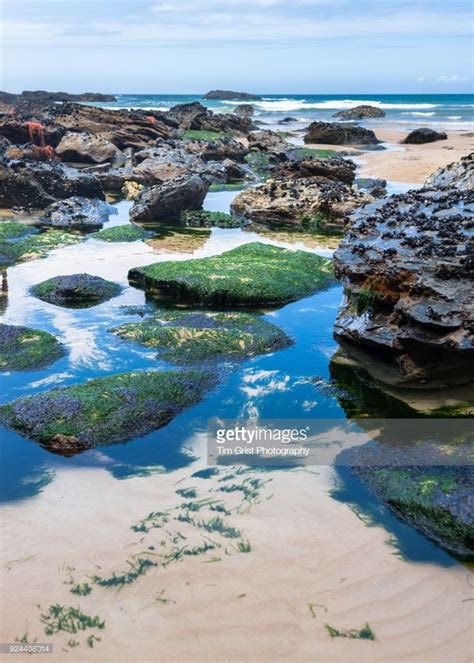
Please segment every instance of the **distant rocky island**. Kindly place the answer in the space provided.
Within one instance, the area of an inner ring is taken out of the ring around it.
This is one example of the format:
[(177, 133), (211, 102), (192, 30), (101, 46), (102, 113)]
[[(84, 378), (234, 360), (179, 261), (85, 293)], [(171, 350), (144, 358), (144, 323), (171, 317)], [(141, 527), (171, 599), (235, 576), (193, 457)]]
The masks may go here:
[(8, 93), (4, 91), (0, 91), (0, 103), (15, 106), (26, 106), (34, 104), (41, 104), (55, 102), (107, 102), (116, 101), (115, 95), (87, 92), (79, 94), (74, 94), (63, 92), (50, 92), (42, 90), (36, 91), (24, 91), (19, 94)]
[(209, 100), (230, 100), (234, 101), (243, 100), (250, 100), (257, 101), (263, 99), (259, 96), (254, 94), (244, 92), (240, 92), (221, 90), (212, 90), (205, 94), (203, 98)]

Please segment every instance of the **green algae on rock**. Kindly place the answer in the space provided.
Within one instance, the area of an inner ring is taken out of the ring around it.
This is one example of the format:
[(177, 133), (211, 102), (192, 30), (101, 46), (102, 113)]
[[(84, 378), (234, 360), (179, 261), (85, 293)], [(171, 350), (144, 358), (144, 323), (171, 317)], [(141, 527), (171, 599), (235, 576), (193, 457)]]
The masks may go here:
[(108, 242), (132, 242), (146, 238), (148, 234), (143, 228), (129, 224), (125, 225), (117, 226), (98, 231), (89, 235), (89, 237)]
[(0, 372), (20, 370), (32, 370), (41, 368), (48, 365), (64, 355), (65, 351), (64, 347), (58, 342), (56, 338), (47, 332), (26, 327), (0, 324)]
[(190, 140), (213, 141), (218, 141), (226, 135), (224, 133), (215, 131), (207, 130), (186, 130), (181, 137), (182, 140)]
[(184, 303), (205, 305), (258, 307), (264, 305), (282, 305), (309, 295), (318, 289), (328, 286), (333, 281), (332, 264), (330, 260), (304, 251), (292, 251), (256, 242), (244, 245), (218, 256), (192, 260), (163, 262), (130, 270), (128, 277), (131, 284), (144, 290), (155, 299)]
[(4, 222), (0, 222), (0, 242), (6, 240), (12, 239), (16, 239), (32, 233), (36, 230), (34, 227), (24, 224), (12, 221), (6, 221)]
[(31, 288), (31, 293), (38, 298), (52, 304), (72, 308), (87, 308), (104, 302), (120, 294), (122, 290), (120, 285), (106, 280), (99, 277), (86, 274), (76, 274), (72, 275), (57, 276), (36, 285)]
[(238, 312), (208, 312), (162, 311), (155, 316), (140, 322), (124, 324), (111, 330), (120, 337), (153, 348), (159, 349), (163, 359), (178, 363), (192, 363), (198, 361), (214, 359), (232, 359), (239, 360), (288, 347), (292, 340), (279, 328), (255, 315)]
[(0, 266), (10, 266), (20, 262), (36, 259), (44, 256), (51, 250), (78, 243), (84, 239), (83, 234), (72, 232), (68, 232), (61, 230), (47, 230), (43, 232), (37, 232), (34, 228), (27, 226), (22, 226), (28, 230), (23, 235), (19, 235), (7, 237), (6, 234), (0, 235)]
[(0, 420), (1, 424), (41, 443), (57, 453), (73, 454), (93, 446), (126, 441), (149, 433), (167, 424), (182, 411), (199, 402), (207, 390), (213, 387), (215, 379), (208, 371), (142, 371), (97, 378), (82, 384), (59, 388), (43, 393), (17, 400), (0, 407)]

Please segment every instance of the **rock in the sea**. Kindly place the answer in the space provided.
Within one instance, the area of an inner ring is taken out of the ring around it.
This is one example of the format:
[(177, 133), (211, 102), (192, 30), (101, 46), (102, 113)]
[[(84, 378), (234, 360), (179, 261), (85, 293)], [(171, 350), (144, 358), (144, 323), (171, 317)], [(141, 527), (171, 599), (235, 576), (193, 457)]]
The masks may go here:
[(314, 122), (309, 125), (307, 132), (304, 137), (304, 142), (311, 144), (356, 145), (374, 145), (380, 142), (372, 130), (357, 126), (347, 125), (339, 123), (319, 122)]
[(350, 353), (352, 348), (367, 354), (370, 360), (366, 362), (367, 371), (378, 379), (393, 385), (422, 388), (439, 387), (467, 383), (474, 374), (474, 310), (472, 306), (472, 284), (473, 272), (472, 233), (474, 214), (470, 192), (456, 189), (425, 189), (394, 196), (366, 207), (355, 214), (349, 231), (335, 255), (335, 270), (345, 289), (345, 298), (335, 324), (335, 336)]
[(108, 162), (115, 163), (123, 155), (115, 145), (100, 135), (83, 132), (84, 133), (67, 132), (63, 137), (56, 149), (56, 154), (62, 161), (69, 162), (100, 164)]
[(62, 455), (72, 455), (90, 447), (126, 441), (145, 435), (166, 425), (181, 412), (200, 401), (205, 394), (215, 384), (215, 378), (207, 372), (195, 370), (191, 371), (141, 371), (98, 378), (85, 383), (56, 389), (21, 399), (0, 407), (0, 423), (27, 437), (38, 441), (49, 450)]
[(214, 305), (227, 307), (240, 306), (280, 305), (306, 296), (317, 290), (330, 284), (333, 278), (331, 261), (319, 256), (302, 251), (291, 251), (260, 243), (250, 243), (214, 257), (173, 262), (163, 262), (130, 270), (128, 277), (131, 285), (142, 288), (153, 298), (178, 303), (192, 303), (208, 306)]
[(0, 165), (0, 207), (7, 207), (19, 206), (36, 209), (43, 208), (59, 199), (68, 198), (72, 196), (80, 196), (88, 198), (105, 198), (101, 183), (95, 175), (82, 173), (59, 163), (22, 160), (18, 161), (12, 160)]
[(84, 230), (100, 228), (104, 223), (108, 221), (110, 215), (117, 214), (117, 209), (103, 200), (83, 198), (75, 196), (70, 198), (53, 203), (46, 208), (44, 216), (40, 219), (39, 224), (43, 226), (72, 229)]
[(110, 331), (125, 339), (158, 350), (161, 358), (175, 363), (186, 364), (212, 360), (240, 360), (285, 348), (291, 344), (291, 340), (282, 330), (258, 316), (239, 312), (203, 312), (169, 311), (160, 311), (152, 318), (148, 318), (141, 322), (124, 324)]
[(127, 224), (105, 229), (90, 235), (91, 238), (107, 242), (131, 242), (145, 239), (149, 233), (142, 228), (131, 224)]
[[(275, 177), (261, 185), (244, 190), (235, 197), (231, 205), (232, 212), (235, 216), (244, 218), (258, 225), (277, 230), (287, 228), (317, 232), (331, 232), (343, 230), (350, 214), (356, 209), (374, 200), (369, 194), (361, 192), (337, 179), (316, 175), (312, 177), (299, 177), (292, 179), (285, 177)], [(349, 167), (340, 166), (343, 177), (350, 177), (353, 172)], [(331, 177), (336, 177), (338, 166), (331, 172)], [(331, 168), (329, 164), (325, 173), (330, 172)]]
[(71, 308), (88, 308), (104, 302), (120, 294), (123, 288), (118, 284), (99, 277), (83, 273), (79, 274), (60, 276), (53, 277), (36, 285), (31, 288), (31, 294), (46, 302), (59, 306)]
[(52, 363), (65, 354), (65, 350), (55, 337), (47, 332), (22, 326), (0, 324), (0, 372), (24, 370), (36, 370)]
[(337, 117), (344, 120), (355, 120), (371, 118), (378, 118), (385, 117), (386, 113), (381, 108), (369, 105), (361, 105), (354, 108), (340, 111), (336, 112), (332, 117)]
[(402, 143), (407, 144), (423, 144), (447, 139), (447, 134), (444, 132), (438, 132), (432, 129), (428, 128), (420, 128), (414, 130), (408, 134)]
[(212, 90), (205, 94), (203, 98), (209, 100), (230, 100), (234, 101), (245, 100), (252, 100), (256, 101), (261, 100), (260, 96), (250, 93), (242, 92), (238, 92), (226, 90), (218, 90)]
[(145, 189), (138, 195), (130, 212), (131, 221), (139, 222), (179, 221), (180, 213), (186, 210), (195, 210), (200, 209), (210, 185), (197, 175), (178, 177), (156, 186)]
[(453, 187), (465, 191), (472, 191), (474, 188), (474, 151), (457, 161), (437, 170), (426, 179), (426, 186), (431, 187)]

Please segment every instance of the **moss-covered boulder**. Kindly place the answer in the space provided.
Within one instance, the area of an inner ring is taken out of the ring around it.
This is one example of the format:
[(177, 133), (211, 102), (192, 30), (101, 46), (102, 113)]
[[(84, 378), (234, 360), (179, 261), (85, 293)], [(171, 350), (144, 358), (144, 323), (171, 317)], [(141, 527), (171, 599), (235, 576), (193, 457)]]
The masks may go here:
[(65, 354), (65, 350), (55, 337), (47, 332), (22, 326), (0, 324), (0, 372), (10, 371), (39, 369), (50, 364)]
[(181, 214), (181, 222), (188, 227), (208, 227), (231, 228), (237, 228), (242, 226), (246, 223), (243, 219), (234, 217), (227, 213), (204, 210), (199, 210), (195, 211), (186, 211)]
[(237, 312), (208, 312), (162, 311), (155, 316), (140, 322), (124, 324), (111, 330), (122, 338), (139, 343), (145, 346), (158, 349), (163, 358), (172, 362), (187, 364), (204, 360), (225, 359), (241, 360), (256, 355), (281, 349), (291, 344), (291, 340), (282, 330), (258, 316)]
[(264, 305), (282, 305), (306, 296), (317, 290), (330, 284), (333, 279), (331, 260), (302, 251), (292, 251), (260, 243), (250, 243), (217, 256), (192, 260), (163, 262), (130, 270), (128, 277), (131, 284), (144, 289), (151, 296), (160, 300), (168, 300), (179, 303), (193, 303), (201, 305), (216, 305), (225, 307), (240, 306), (258, 307)]
[(57, 276), (36, 285), (31, 288), (31, 293), (35, 296), (42, 300), (55, 305), (73, 308), (87, 308), (104, 302), (120, 294), (122, 290), (120, 285), (106, 280), (96, 276), (92, 276), (88, 274), (73, 274), (75, 275)]
[(129, 224), (125, 225), (117, 226), (99, 231), (90, 235), (90, 237), (107, 242), (131, 242), (143, 239), (149, 235), (143, 228)]
[(13, 221), (5, 221), (0, 223), (0, 242), (8, 240), (16, 239), (35, 232), (35, 228), (31, 226)]
[(48, 392), (21, 399), (0, 407), (0, 423), (27, 437), (38, 441), (55, 452), (70, 455), (92, 446), (128, 441), (133, 438), (144, 435), (167, 424), (182, 411), (197, 403), (214, 383), (214, 379), (209, 373), (201, 371), (172, 371), (168, 372), (144, 371), (116, 375), (95, 379), (83, 384), (55, 389)]

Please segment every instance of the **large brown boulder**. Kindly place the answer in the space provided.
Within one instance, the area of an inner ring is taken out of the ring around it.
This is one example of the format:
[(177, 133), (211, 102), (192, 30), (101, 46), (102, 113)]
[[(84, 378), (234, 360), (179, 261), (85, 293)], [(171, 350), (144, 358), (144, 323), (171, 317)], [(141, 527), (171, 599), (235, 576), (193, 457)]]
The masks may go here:
[(352, 184), (354, 181), (356, 166), (354, 162), (350, 160), (339, 158), (327, 158), (321, 159), (309, 158), (305, 158), (300, 160), (293, 160), (282, 164), (277, 167), (274, 172), (275, 177), (299, 178), (324, 177), (333, 180), (338, 180), (347, 184)]
[(260, 130), (262, 131), (253, 132), (248, 135), (248, 144), (250, 149), (267, 152), (278, 157), (285, 157), (286, 153), (294, 147), (283, 138), (276, 133), (270, 130)]
[(438, 132), (432, 129), (428, 128), (420, 128), (414, 130), (406, 136), (402, 143), (407, 144), (423, 144), (447, 139), (447, 134), (444, 132)]
[(85, 132), (81, 133), (71, 132), (67, 132), (63, 137), (56, 149), (56, 154), (62, 161), (69, 162), (101, 164), (107, 162), (112, 163), (116, 161), (122, 154), (114, 144), (100, 135)]
[(362, 127), (342, 124), (338, 123), (320, 122), (314, 122), (308, 126), (308, 130), (304, 138), (304, 143), (317, 144), (346, 145), (364, 145), (366, 144), (371, 145), (380, 143), (373, 131)]
[(179, 177), (162, 184), (145, 189), (138, 195), (130, 212), (131, 220), (138, 223), (160, 221), (172, 222), (179, 221), (181, 212), (188, 210), (197, 210), (201, 208), (209, 187), (208, 183), (197, 175)]

